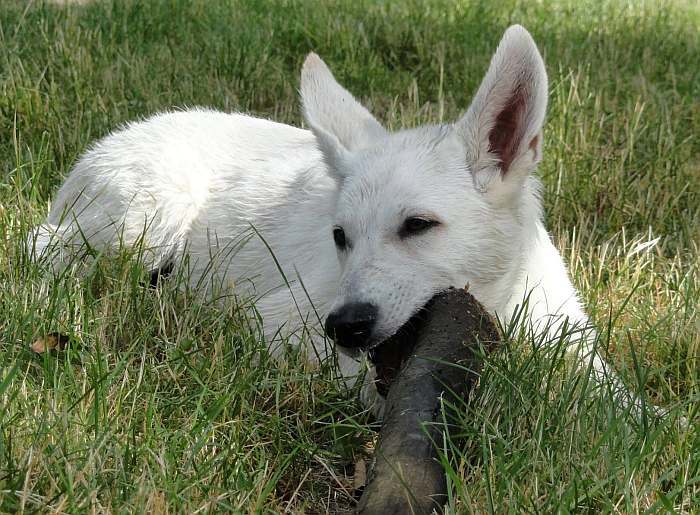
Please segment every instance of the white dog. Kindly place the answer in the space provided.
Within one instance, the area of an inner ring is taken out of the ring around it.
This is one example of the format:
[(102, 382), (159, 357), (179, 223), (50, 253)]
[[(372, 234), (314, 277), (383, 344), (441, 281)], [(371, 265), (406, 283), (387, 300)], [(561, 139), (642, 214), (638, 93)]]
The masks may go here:
[[(471, 106), (455, 124), (430, 126), (390, 133), (337, 82), (318, 55), (308, 55), (300, 77), (303, 112), (310, 131), (247, 116), (199, 109), (161, 114), (128, 126), (97, 143), (80, 159), (57, 194), (46, 222), (29, 239), (35, 251), (60, 267), (85, 244), (101, 252), (120, 245), (143, 244), (151, 269), (186, 265), (191, 283), (212, 295), (231, 293), (254, 300), (273, 350), (279, 338), (314, 342), (308, 348), (311, 357), (328, 355), (322, 325), (339, 346), (342, 372), (350, 378), (358, 372), (357, 355), (390, 339), (435, 293), (452, 286), (468, 286), (477, 299), (501, 319), (509, 320), (528, 298), (524, 323), (555, 338), (564, 324), (584, 328), (589, 325), (563, 263), (543, 224), (538, 180), (532, 175), (541, 157), (542, 131), (548, 96), (546, 69), (535, 44), (526, 29), (516, 25), (507, 29)], [(570, 349), (589, 351), (591, 331), (582, 331)], [(594, 370), (605, 373), (604, 361), (593, 355)], [(302, 328), (311, 334), (300, 340)]]

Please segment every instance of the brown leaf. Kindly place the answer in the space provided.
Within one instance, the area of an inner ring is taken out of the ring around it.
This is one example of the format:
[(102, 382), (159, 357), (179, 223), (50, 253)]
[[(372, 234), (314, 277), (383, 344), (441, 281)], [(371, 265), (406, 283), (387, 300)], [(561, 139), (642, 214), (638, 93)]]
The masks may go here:
[(65, 348), (69, 341), (68, 336), (55, 332), (49, 334), (43, 338), (39, 338), (33, 342), (30, 348), (34, 353), (44, 353), (53, 350), (61, 350)]
[(353, 481), (353, 489), (358, 490), (363, 489), (367, 482), (367, 469), (366, 464), (364, 459), (361, 458), (356, 461), (355, 466)]

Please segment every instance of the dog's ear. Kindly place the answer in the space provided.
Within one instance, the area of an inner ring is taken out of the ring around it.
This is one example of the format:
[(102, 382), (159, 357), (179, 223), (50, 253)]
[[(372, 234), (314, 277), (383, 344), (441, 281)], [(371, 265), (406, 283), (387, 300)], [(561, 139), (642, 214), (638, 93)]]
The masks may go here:
[(522, 185), (524, 179), (535, 167), (541, 156), (541, 131), (547, 104), (548, 91), (546, 70), (539, 52), (530, 34), (522, 26), (514, 25), (507, 29), (492, 59), (488, 70), (467, 112), (457, 123), (455, 128), (465, 146), (467, 163), (472, 172), (476, 187), (481, 191), (496, 191), (506, 195)]
[(366, 146), (385, 135), (386, 131), (372, 115), (345, 89), (337, 83), (330, 70), (317, 54), (310, 52), (304, 63), (301, 75), (301, 97), (304, 117), (307, 124), (314, 134), (329, 165), (336, 174), (344, 174), (342, 163), (346, 154)]

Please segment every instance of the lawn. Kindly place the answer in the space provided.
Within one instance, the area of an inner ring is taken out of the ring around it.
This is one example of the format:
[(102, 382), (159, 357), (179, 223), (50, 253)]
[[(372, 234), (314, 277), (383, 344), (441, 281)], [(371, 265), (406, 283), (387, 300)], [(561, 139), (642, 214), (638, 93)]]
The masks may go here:
[[(449, 430), (445, 469), (450, 484), (449, 512), (683, 512), (700, 512), (700, 435), (697, 429), (700, 388), (700, 6), (694, 1), (559, 0), (490, 2), (486, 0), (335, 1), (170, 1), (54, 2), (3, 0), (0, 4), (0, 512), (115, 513), (276, 512), (315, 513), (352, 511), (357, 493), (353, 488), (354, 464), (369, 457), (378, 424), (359, 405), (356, 391), (346, 391), (335, 382), (332, 363), (313, 368), (291, 353), (284, 365), (271, 361), (254, 320), (248, 319), (233, 305), (221, 308), (179, 287), (177, 277), (148, 289), (137, 255), (98, 260), (85, 272), (49, 277), (28, 260), (22, 244), (30, 227), (44, 218), (53, 192), (88, 145), (124, 122), (175, 107), (205, 105), (301, 125), (297, 94), (300, 65), (308, 51), (318, 51), (343, 83), (392, 129), (451, 120), (467, 107), (505, 27), (517, 22), (530, 29), (544, 56), (550, 79), (550, 99), (541, 169), (547, 223), (617, 370), (646, 400), (669, 408), (667, 416), (635, 418), (585, 381), (588, 375), (560, 359), (561, 349), (530, 345), (517, 333), (486, 364), (474, 402), (458, 407), (459, 423)], [(30, 351), (31, 342), (53, 331), (69, 336), (65, 350), (41, 354)]]

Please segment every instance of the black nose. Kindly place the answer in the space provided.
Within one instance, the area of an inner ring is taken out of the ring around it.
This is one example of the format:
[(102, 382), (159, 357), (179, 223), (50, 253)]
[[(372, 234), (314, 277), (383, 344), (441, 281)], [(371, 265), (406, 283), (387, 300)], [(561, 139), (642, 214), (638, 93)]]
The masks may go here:
[(325, 327), (326, 334), (336, 342), (337, 344), (347, 348), (362, 348), (367, 344), (377, 319), (378, 308), (374, 305), (369, 303), (351, 303), (343, 306), (336, 311), (329, 314), (326, 320)]

